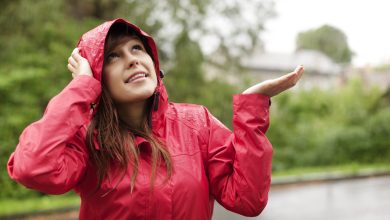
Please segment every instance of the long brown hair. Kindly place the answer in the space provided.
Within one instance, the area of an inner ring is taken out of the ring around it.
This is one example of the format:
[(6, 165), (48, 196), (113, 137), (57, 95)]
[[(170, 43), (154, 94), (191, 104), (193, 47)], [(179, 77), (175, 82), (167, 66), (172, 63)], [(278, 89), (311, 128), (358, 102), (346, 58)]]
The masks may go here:
[[(165, 145), (161, 140), (154, 136), (149, 125), (150, 121), (149, 116), (151, 112), (153, 101), (153, 96), (147, 100), (147, 107), (144, 114), (144, 119), (141, 128), (135, 128), (122, 122), (119, 116), (114, 102), (108, 92), (105, 82), (103, 72), (102, 77), (102, 92), (99, 103), (97, 107), (97, 111), (88, 128), (87, 133), (87, 144), (91, 161), (96, 168), (98, 181), (97, 190), (101, 187), (102, 181), (108, 176), (111, 166), (116, 165), (123, 173), (122, 179), (126, 173), (129, 163), (132, 165), (131, 186), (131, 192), (133, 191), (138, 171), (140, 149), (135, 144), (135, 137), (138, 136), (142, 137), (150, 143), (151, 149), (151, 161), (152, 165), (151, 182), (151, 187), (153, 187), (157, 170), (161, 163), (161, 158), (164, 161), (167, 172), (166, 181), (172, 176), (172, 164), (170, 155)], [(117, 45), (124, 36), (137, 36), (143, 43), (149, 55), (151, 55), (150, 48), (142, 36), (139, 36), (136, 32), (126, 25), (121, 23), (116, 23), (111, 27), (106, 40), (104, 51), (106, 58), (106, 52)], [(96, 150), (94, 146), (94, 138), (97, 138), (100, 150)]]

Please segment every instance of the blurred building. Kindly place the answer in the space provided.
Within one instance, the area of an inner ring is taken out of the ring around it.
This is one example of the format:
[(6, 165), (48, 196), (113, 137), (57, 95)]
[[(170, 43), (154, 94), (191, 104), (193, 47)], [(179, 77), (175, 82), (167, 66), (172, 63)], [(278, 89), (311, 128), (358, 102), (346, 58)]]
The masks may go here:
[(310, 89), (316, 87), (322, 89), (331, 89), (340, 85), (342, 78), (342, 74), (344, 70), (342, 66), (334, 62), (328, 57), (319, 51), (309, 50), (301, 50), (291, 54), (254, 52), (251, 56), (249, 56), (242, 61), (242, 65), (247, 71), (250, 77), (255, 81), (259, 82), (268, 79), (276, 78), (286, 73), (293, 71), (300, 64), (304, 65), (305, 69), (305, 73), (303, 78), (297, 86), (302, 89)]
[(297, 86), (297, 89), (310, 89), (316, 87), (322, 89), (331, 89), (339, 85), (343, 80), (343, 76), (344, 68), (340, 65), (334, 62), (327, 56), (320, 52), (312, 50), (301, 50), (291, 54), (277, 53), (266, 53), (260, 50), (259, 51), (255, 51), (250, 55), (241, 58), (241, 69), (237, 69), (221, 71), (224, 67), (219, 66), (214, 64), (221, 63), (226, 63), (226, 61), (216, 53), (211, 57), (211, 61), (206, 67), (207, 72), (206, 79), (222, 78), (232, 84), (241, 84), (244, 82), (249, 80), (251, 84), (269, 79), (276, 78), (293, 71), (300, 64), (304, 65), (305, 71), (303, 78)]
[(390, 70), (380, 71), (374, 69), (368, 66), (367, 67), (361, 68), (357, 68), (351, 69), (345, 73), (345, 78), (347, 79), (351, 79), (357, 77), (361, 78), (366, 88), (377, 87), (382, 91), (390, 91)]
[(355, 68), (351, 66), (344, 66), (336, 63), (323, 53), (313, 50), (300, 50), (290, 54), (284, 53), (267, 53), (260, 50), (254, 52), (250, 55), (241, 58), (241, 62), (242, 68), (229, 68), (229, 63), (216, 53), (210, 58), (211, 62), (209, 62), (205, 68), (207, 71), (206, 79), (211, 79), (220, 78), (232, 84), (241, 85), (245, 82), (252, 84), (266, 80), (276, 78), (292, 71), (300, 64), (304, 65), (305, 69), (305, 73), (299, 83), (297, 84), (296, 89), (307, 89), (318, 88), (324, 90), (333, 89), (344, 85), (350, 80), (354, 78), (361, 78), (366, 87), (378, 87), (383, 91), (390, 91), (390, 71), (376, 71), (371, 68)]

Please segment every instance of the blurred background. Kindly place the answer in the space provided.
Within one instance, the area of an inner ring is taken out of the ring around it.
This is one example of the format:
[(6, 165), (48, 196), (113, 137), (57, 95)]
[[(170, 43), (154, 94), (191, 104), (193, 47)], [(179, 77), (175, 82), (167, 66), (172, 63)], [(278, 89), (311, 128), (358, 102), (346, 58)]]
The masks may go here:
[[(292, 91), (273, 98), (271, 109), (271, 125), (267, 134), (274, 146), (273, 177), (268, 206), (257, 219), (271, 220), (292, 219), (390, 219), (390, 123), (390, 32), (386, 27), (390, 17), (390, 2), (375, 0), (340, 1), (332, 0), (272, 0), (143, 0), (39, 0), (1, 0), (0, 17), (0, 219), (77, 219), (78, 198), (73, 192), (63, 196), (48, 196), (22, 187), (10, 180), (6, 171), (6, 164), (9, 156), (18, 142), (18, 138), (24, 127), (40, 118), (49, 100), (63, 89), (72, 78), (66, 67), (67, 59), (81, 35), (106, 20), (122, 17), (133, 22), (156, 38), (162, 65), (166, 75), (165, 81), (171, 101), (197, 103), (207, 106), (211, 112), (227, 125), (231, 126), (231, 95), (240, 92), (252, 84), (290, 72), (299, 64), (304, 64), (306, 71), (302, 79)], [(249, 219), (231, 213), (216, 205), (213, 219)]]

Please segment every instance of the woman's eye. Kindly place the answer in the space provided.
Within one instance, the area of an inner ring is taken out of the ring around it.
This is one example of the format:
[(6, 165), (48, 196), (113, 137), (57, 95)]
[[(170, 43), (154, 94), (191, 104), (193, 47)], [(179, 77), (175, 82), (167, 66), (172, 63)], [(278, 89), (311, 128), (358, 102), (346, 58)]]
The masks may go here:
[(143, 48), (142, 46), (137, 44), (138, 45), (135, 45), (131, 48), (134, 50), (141, 50), (142, 52)]
[(107, 56), (107, 60), (110, 61), (119, 57), (119, 55), (115, 53), (111, 53)]

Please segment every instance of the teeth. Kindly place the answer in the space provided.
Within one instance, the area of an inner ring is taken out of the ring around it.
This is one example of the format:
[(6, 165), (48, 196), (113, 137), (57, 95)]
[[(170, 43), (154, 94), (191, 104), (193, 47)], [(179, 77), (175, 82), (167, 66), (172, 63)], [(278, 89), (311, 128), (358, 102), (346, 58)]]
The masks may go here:
[(137, 73), (135, 74), (128, 79), (127, 82), (127, 83), (131, 82), (134, 78), (139, 77), (139, 76), (146, 77), (147, 74), (145, 73)]

